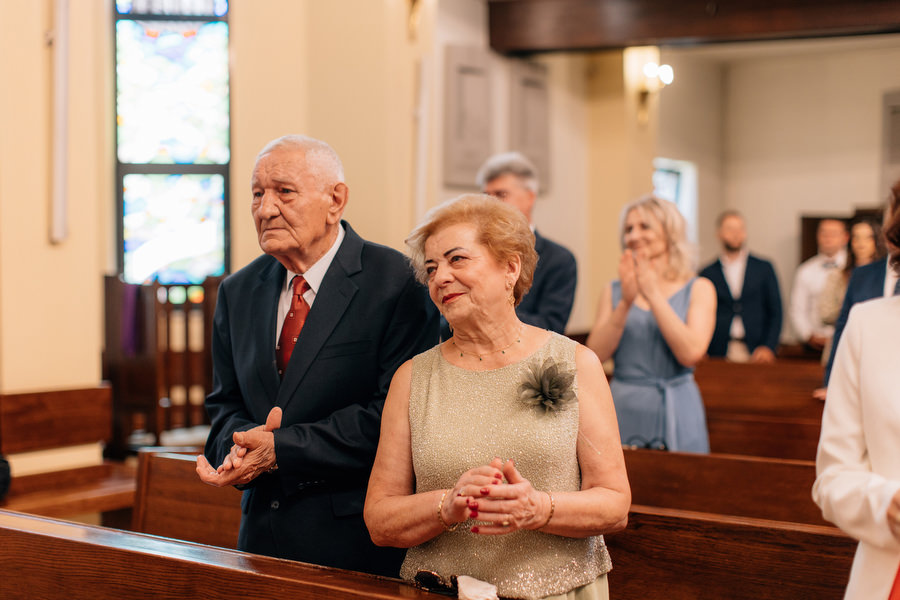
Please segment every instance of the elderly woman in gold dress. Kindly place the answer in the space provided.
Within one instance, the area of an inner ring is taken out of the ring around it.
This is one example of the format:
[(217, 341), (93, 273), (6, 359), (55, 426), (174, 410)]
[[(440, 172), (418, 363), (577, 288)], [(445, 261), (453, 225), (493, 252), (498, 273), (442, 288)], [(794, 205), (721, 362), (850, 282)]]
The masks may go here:
[(408, 580), (427, 575), (447, 585), (462, 575), (494, 585), (501, 597), (589, 599), (608, 598), (606, 576), (612, 565), (601, 534), (624, 529), (630, 504), (630, 494), (611, 395), (600, 362), (593, 352), (561, 335), (521, 323), (514, 308), (529, 288), (536, 263), (533, 234), (520, 212), (486, 195), (464, 195), (435, 208), (407, 240), (414, 268), (452, 329), (453, 337), (402, 365), (394, 375), (383, 413), (381, 437), (368, 488), (364, 517), (375, 544), (409, 548), (400, 575)]

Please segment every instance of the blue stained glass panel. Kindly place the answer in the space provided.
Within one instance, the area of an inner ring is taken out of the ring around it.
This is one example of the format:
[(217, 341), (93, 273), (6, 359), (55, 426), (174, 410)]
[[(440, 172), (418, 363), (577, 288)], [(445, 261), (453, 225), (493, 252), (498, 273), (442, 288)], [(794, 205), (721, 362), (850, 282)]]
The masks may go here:
[(116, 22), (117, 65), (117, 148), (119, 161), (123, 163), (190, 164), (226, 164), (230, 159), (229, 130), (228, 24), (224, 22), (206, 22), (142, 21), (123, 19)]
[(125, 280), (130, 283), (143, 283), (158, 279), (162, 284), (181, 283), (201, 283), (206, 277), (224, 274), (225, 265), (224, 197), (225, 183), (223, 175), (163, 175), (129, 174), (124, 177), (123, 199), (124, 271)]

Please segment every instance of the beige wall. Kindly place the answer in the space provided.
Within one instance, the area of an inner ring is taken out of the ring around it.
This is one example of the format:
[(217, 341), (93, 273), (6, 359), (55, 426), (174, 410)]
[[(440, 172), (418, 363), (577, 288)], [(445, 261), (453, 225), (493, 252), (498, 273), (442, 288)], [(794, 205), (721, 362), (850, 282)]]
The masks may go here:
[(307, 133), (309, 105), (308, 92), (308, 2), (280, 1), (252, 2), (248, 0), (233, 0), (230, 4), (232, 149), (231, 176), (231, 267), (236, 270), (260, 254), (255, 231), (250, 215), (250, 177), (257, 152), (270, 140), (287, 133)]
[(849, 216), (856, 207), (875, 207), (884, 201), (886, 190), (880, 190), (881, 145), (882, 141), (881, 104), (884, 92), (900, 89), (900, 41), (894, 40), (893, 45), (872, 50), (855, 48), (855, 40), (848, 49), (824, 49), (737, 61), (729, 67), (726, 90), (725, 155), (725, 202), (745, 213), (753, 248), (773, 259), (783, 287), (783, 296), (787, 299), (800, 251), (799, 235), (800, 217), (805, 214), (831, 214)]
[(658, 156), (678, 160), (690, 161), (697, 166), (697, 215), (697, 234), (699, 265), (705, 265), (717, 255), (717, 245), (714, 218), (725, 207), (723, 171), (724, 157), (724, 104), (725, 68), (721, 63), (706, 57), (697, 57), (681, 53), (663, 51), (661, 61), (672, 66), (677, 78), (673, 85), (664, 88), (659, 95), (659, 116)]
[[(594, 109), (591, 96), (591, 58), (582, 54), (555, 54), (538, 56), (531, 59), (546, 66), (548, 78), (550, 167), (550, 189), (538, 197), (533, 216), (535, 226), (546, 236), (565, 245), (574, 253), (578, 262), (578, 282), (574, 307), (567, 328), (570, 332), (586, 331), (592, 322), (597, 294), (595, 279), (608, 279), (612, 272), (606, 266), (606, 252), (595, 252), (596, 246), (605, 247), (608, 238), (594, 226), (598, 221), (606, 224), (609, 207), (615, 212), (620, 204), (610, 196), (609, 190), (625, 172), (612, 169), (601, 187), (593, 186), (598, 168), (593, 155), (594, 138), (585, 134), (591, 127)], [(487, 33), (487, 6), (482, 0), (443, 0), (438, 4), (431, 76), (432, 104), (430, 114), (429, 192), (426, 207), (463, 193), (478, 191), (473, 181), (469, 187), (447, 186), (442, 181), (443, 150), (441, 140), (444, 114), (443, 91), (443, 55), (448, 44), (482, 49), (490, 58), (492, 104), (490, 113), (492, 153), (516, 150), (510, 146), (509, 108), (513, 65), (517, 59), (506, 58), (490, 51)], [(624, 117), (618, 114), (610, 119), (621, 121)], [(607, 135), (601, 143), (614, 143)], [(597, 255), (604, 257), (600, 261), (594, 260)]]
[(70, 123), (68, 195), (69, 237), (57, 246), (48, 242), (51, 171), (51, 50), (44, 42), (45, 32), (52, 27), (51, 3), (1, 0), (0, 9), (0, 77), (4, 90), (0, 97), (0, 303), (0, 393), (98, 384), (100, 377), (100, 354), (102, 331), (101, 292), (105, 245), (103, 213), (112, 196), (111, 170), (101, 161), (110, 113), (102, 109), (109, 104), (103, 70), (111, 64), (103, 46), (109, 37), (107, 4), (101, 0), (83, 0), (72, 10), (70, 26)]

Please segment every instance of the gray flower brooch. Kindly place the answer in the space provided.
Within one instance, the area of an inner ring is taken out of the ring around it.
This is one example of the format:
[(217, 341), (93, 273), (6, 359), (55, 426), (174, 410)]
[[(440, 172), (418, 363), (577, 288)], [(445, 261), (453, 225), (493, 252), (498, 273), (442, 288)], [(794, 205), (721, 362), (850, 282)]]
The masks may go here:
[(519, 388), (519, 399), (527, 406), (541, 410), (544, 414), (564, 410), (575, 398), (575, 392), (573, 386), (575, 376), (574, 372), (562, 369), (559, 363), (548, 357), (541, 366), (535, 362), (529, 364), (524, 381)]

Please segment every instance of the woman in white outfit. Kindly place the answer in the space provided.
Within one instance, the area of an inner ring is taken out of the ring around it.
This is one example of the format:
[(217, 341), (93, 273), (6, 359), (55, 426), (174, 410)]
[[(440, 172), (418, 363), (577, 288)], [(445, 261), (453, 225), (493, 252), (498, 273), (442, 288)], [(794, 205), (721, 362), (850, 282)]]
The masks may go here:
[[(900, 384), (897, 367), (900, 362), (900, 296), (891, 296), (854, 305), (839, 344), (828, 389), (817, 456), (817, 478), (813, 488), (813, 498), (821, 508), (825, 518), (859, 541), (845, 597), (849, 599), (900, 599), (900, 581), (897, 576), (900, 565)], [(885, 230), (893, 266), (896, 270), (900, 244), (900, 218), (895, 217)], [(894, 194), (892, 209), (898, 205), (898, 196)]]

